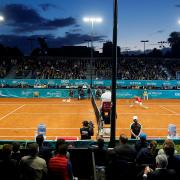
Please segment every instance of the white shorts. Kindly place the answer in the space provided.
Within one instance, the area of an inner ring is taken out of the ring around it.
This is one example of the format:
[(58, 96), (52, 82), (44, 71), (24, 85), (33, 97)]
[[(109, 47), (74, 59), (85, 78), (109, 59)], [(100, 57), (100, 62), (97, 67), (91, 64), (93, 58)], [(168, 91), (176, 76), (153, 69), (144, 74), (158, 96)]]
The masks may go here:
[(142, 102), (136, 101), (135, 100), (135, 104), (143, 105), (142, 104)]

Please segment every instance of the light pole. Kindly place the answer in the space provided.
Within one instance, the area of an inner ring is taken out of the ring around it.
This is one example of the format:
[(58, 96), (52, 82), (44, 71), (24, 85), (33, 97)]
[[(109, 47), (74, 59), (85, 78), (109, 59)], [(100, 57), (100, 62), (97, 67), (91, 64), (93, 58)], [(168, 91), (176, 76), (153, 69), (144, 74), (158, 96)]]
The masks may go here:
[(161, 45), (158, 47), (163, 48), (165, 47), (164, 44), (168, 43), (165, 41), (161, 41), (157, 43)]
[(149, 40), (142, 40), (139, 42), (143, 42), (144, 44), (144, 56), (145, 54), (145, 45), (148, 41), (149, 43)]
[(91, 80), (90, 85), (92, 89), (92, 70), (93, 66), (92, 68), (93, 54), (93, 49), (94, 51), (93, 46), (93, 35), (94, 23), (101, 23), (102, 22), (102, 18), (98, 17), (86, 17), (82, 19), (84, 20), (83, 21), (91, 24), (91, 58), (90, 63), (91, 69), (91, 73), (90, 77), (91, 75)]

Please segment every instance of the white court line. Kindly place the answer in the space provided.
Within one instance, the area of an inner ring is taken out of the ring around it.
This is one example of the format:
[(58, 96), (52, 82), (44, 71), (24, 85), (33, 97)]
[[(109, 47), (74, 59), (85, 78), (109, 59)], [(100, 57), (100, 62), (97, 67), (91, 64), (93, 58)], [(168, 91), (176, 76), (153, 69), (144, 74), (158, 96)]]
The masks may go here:
[[(167, 127), (163, 128), (143, 128), (143, 130), (167, 130)], [(115, 128), (118, 129), (124, 129), (129, 130), (131, 128)], [(177, 128), (177, 130), (180, 130), (180, 128)]]
[(155, 115), (159, 115), (157, 116), (162, 115), (169, 116), (167, 115), (173, 116), (171, 115), (176, 116), (180, 116), (180, 113), (173, 114), (171, 113), (172, 114), (166, 113), (154, 113), (152, 111), (152, 113), (127, 113), (123, 113), (119, 111), (116, 112), (119, 113), (121, 115), (127, 115), (131, 114), (129, 115), (133, 114), (134, 116), (134, 114), (141, 115), (149, 115), (147, 116), (151, 115), (152, 117), (152, 114), (153, 113), (154, 116)]
[(25, 106), (25, 104), (22, 105), (14, 110), (10, 112), (4, 116), (0, 118), (0, 122), (2, 120), (6, 117), (10, 115), (21, 108)]
[[(38, 128), (0, 128), (0, 130), (35, 130)], [(64, 130), (62, 129), (71, 130), (78, 130), (81, 128), (47, 128), (47, 130)], [(167, 127), (163, 128), (143, 128), (143, 130), (167, 130)], [(115, 128), (118, 130), (123, 130), (121, 129), (125, 130), (129, 130), (131, 128)], [(180, 128), (177, 128), (177, 130), (180, 130)]]
[(66, 115), (73, 114), (71, 115), (82, 114), (94, 114), (94, 112), (89, 112), (85, 113), (81, 112), (83, 113), (79, 112), (74, 112), (70, 113), (72, 112), (62, 113), (50, 113), (52, 112), (48, 113), (32, 113), (34, 112), (30, 113), (25, 113), (21, 112), (23, 113), (13, 113), (16, 114), (22, 115), (20, 114), (27, 115), (44, 115), (42, 114), (48, 115), (46, 114), (51, 115), (57, 115), (55, 114), (59, 115), (63, 114), (61, 115)]
[(178, 114), (178, 113), (165, 107), (166, 106), (159, 106), (162, 108), (174, 114)]
[[(0, 130), (4, 130), (8, 129), (12, 130), (10, 129), (15, 130), (35, 130), (38, 128), (0, 128)], [(81, 128), (45, 128), (48, 130), (57, 130), (55, 129), (60, 130), (66, 129), (67, 131), (68, 129), (71, 130), (77, 130), (78, 129), (79, 130)]]
[[(80, 113), (79, 112), (71, 113), (67, 112), (69, 113), (52, 113), (53, 112), (47, 113), (37, 113), (39, 112), (35, 113), (37, 112), (33, 113), (25, 113), (21, 112), (23, 113), (15, 113), (13, 114), (20, 115), (41, 115), (45, 114), (46, 116), (46, 114), (51, 115), (49, 114), (54, 115), (58, 114), (56, 115), (60, 115), (62, 114), (62, 115), (77, 114), (94, 114), (94, 112)], [(171, 113), (172, 114), (167, 113), (163, 114), (165, 113), (162, 114), (158, 113), (153, 113), (153, 115), (157, 115), (157, 116), (161, 115), (168, 116), (168, 115), (170, 116), (174, 115), (172, 116), (180, 116), (180, 113), (173, 114)], [(129, 115), (133, 114), (133, 115), (136, 113), (123, 113), (119, 111), (117, 111), (118, 114), (123, 115)], [(152, 115), (152, 113), (137, 113), (135, 114), (142, 115)]]
[(48, 105), (61, 106), (59, 105), (63, 106), (61, 105), (68, 106), (85, 106), (86, 105), (86, 106), (90, 104), (74, 104), (73, 102), (73, 104), (59, 103), (53, 103), (55, 104), (47, 103), (37, 103), (39, 102), (33, 103), (25, 103), (27, 102), (21, 103), (14, 103), (8, 102), (10, 103), (0, 103), (1, 106), (6, 105), (19, 105), (26, 104), (27, 106), (31, 105), (35, 106), (34, 105), (38, 106), (40, 105), (43, 106), (41, 105), (47, 106)]

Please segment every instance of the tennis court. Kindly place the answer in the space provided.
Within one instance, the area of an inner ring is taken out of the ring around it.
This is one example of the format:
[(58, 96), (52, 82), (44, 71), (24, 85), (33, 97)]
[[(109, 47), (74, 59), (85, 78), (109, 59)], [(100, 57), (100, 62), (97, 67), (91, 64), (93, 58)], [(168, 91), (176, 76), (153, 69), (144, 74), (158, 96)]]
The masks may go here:
[[(82, 120), (92, 120), (95, 125), (95, 132), (97, 132), (97, 128), (96, 119), (92, 105), (90, 99), (82, 100), (71, 99), (70, 103), (61, 99), (24, 99), (2, 98), (0, 101), (0, 140), (30, 140), (34, 139), (38, 124), (42, 123), (46, 124), (47, 128), (47, 139), (54, 140), (58, 137), (80, 137), (79, 129), (82, 125)], [(116, 135), (118, 137), (120, 133), (125, 133), (130, 136), (129, 128), (132, 121), (132, 116), (136, 115), (139, 117), (139, 121), (143, 126), (143, 132), (147, 133), (150, 138), (158, 137), (162, 138), (167, 136), (167, 128), (169, 123), (175, 124), (177, 128), (177, 132), (180, 136), (180, 100), (154, 100), (144, 101), (144, 104), (150, 108), (148, 109), (144, 109), (137, 106), (130, 108), (128, 100), (123, 99), (117, 100), (117, 112)], [(95, 135), (93, 138), (95, 139)]]

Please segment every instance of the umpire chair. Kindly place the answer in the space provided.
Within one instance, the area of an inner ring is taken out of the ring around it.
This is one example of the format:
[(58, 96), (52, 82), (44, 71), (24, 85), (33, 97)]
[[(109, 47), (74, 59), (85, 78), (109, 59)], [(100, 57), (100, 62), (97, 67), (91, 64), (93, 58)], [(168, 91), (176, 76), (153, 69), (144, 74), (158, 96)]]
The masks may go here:
[(111, 108), (111, 102), (103, 102), (102, 104), (102, 108), (101, 113), (103, 120), (105, 124), (110, 124), (110, 120)]

